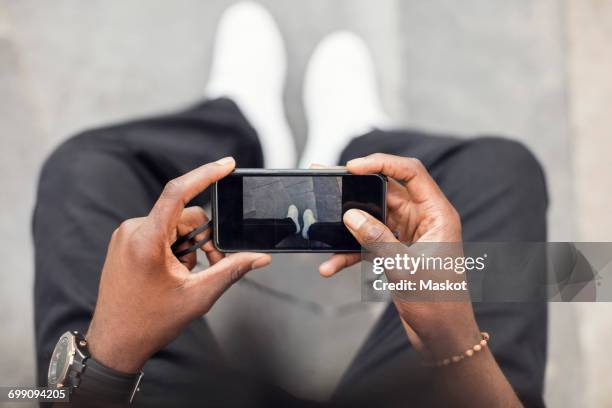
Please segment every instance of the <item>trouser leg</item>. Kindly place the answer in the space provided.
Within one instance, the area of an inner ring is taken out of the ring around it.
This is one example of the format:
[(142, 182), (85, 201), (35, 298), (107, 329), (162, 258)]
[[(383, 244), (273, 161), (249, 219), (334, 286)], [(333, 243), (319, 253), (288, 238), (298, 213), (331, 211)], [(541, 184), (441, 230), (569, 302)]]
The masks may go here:
[[(377, 152), (420, 158), (461, 216), (464, 241), (480, 242), (495, 241), (545, 241), (547, 199), (545, 181), (541, 167), (531, 153), (519, 143), (499, 138), (460, 139), (405, 131), (389, 132), (376, 131), (353, 140), (345, 150), (340, 162)], [(394, 307), (390, 304), (377, 323), (343, 378), (335, 396), (337, 401), (348, 401), (361, 405), (373, 405), (384, 400), (409, 401), (414, 405), (427, 400), (428, 380), (423, 377), (419, 358), (409, 344)], [(506, 303), (475, 303), (474, 308), (479, 327), (492, 334), (491, 349), (501, 368), (523, 402), (530, 406), (542, 405), (543, 386), (546, 357), (547, 323), (547, 303)]]
[(255, 245), (252, 249), (256, 250), (260, 249), (265, 250), (276, 247), (279, 243), (288, 237), (297, 234), (295, 222), (290, 218), (269, 219), (257, 218), (243, 219), (243, 232), (246, 242), (250, 242)]
[(309, 239), (327, 244), (333, 247), (340, 247), (342, 248), (351, 247), (358, 244), (355, 239), (345, 228), (344, 224), (340, 222), (316, 222), (309, 227), (308, 234)]

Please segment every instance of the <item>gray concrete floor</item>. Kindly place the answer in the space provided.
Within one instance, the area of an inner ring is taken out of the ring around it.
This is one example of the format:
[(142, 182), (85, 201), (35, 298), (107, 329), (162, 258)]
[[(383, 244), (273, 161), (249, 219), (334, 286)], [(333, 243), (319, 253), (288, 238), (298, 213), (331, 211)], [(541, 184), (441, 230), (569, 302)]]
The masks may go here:
[(333, 177), (328, 177), (317, 179), (310, 177), (268, 177), (258, 178), (244, 178), (243, 191), (244, 196), (243, 205), (244, 218), (282, 218), (286, 217), (289, 206), (295, 205), (300, 215), (307, 209), (311, 209), (316, 219), (320, 221), (339, 221), (341, 217), (341, 178)]
[[(301, 84), (307, 59), (318, 41), (333, 29), (348, 28), (363, 36), (375, 55), (385, 108), (402, 125), (472, 137), (479, 134), (499, 134), (519, 139), (532, 148), (546, 169), (551, 197), (550, 240), (610, 240), (612, 227), (609, 159), (612, 100), (611, 2), (595, 0), (557, 0), (494, 2), (485, 0), (412, 2), (395, 0), (284, 1), (265, 0), (286, 40), (289, 63), (288, 82), (284, 97), (287, 116), (301, 150), (308, 131), (301, 100)], [(32, 265), (29, 222), (38, 171), (45, 156), (66, 137), (84, 128), (180, 108), (200, 98), (207, 78), (216, 20), (231, 0), (197, 1), (93, 1), (61, 0), (50, 2), (0, 0), (0, 127), (2, 146), (0, 153), (0, 227), (4, 237), (0, 252), (3, 265), (0, 271), (0, 383), (30, 383), (33, 378), (31, 303)], [(375, 304), (338, 309), (359, 299), (359, 273), (345, 273), (329, 282), (318, 278), (309, 255), (284, 255), (275, 266), (252, 275), (255, 283), (300, 297), (295, 303), (273, 296), (253, 296), (257, 287), (246, 282), (232, 289), (210, 316), (211, 323), (229, 351), (236, 350), (235, 336), (257, 320), (253, 345), (272, 351), (270, 359), (249, 361), (263, 366), (288, 389), (299, 394), (324, 398), (331, 390), (377, 312)], [(612, 405), (608, 379), (612, 378), (609, 358), (601, 358), (612, 335), (611, 308), (606, 305), (552, 304), (547, 398), (552, 406)], [(246, 306), (243, 316), (232, 312), (236, 305)], [(352, 310), (339, 316), (337, 310)], [(263, 322), (255, 318), (265, 313)]]

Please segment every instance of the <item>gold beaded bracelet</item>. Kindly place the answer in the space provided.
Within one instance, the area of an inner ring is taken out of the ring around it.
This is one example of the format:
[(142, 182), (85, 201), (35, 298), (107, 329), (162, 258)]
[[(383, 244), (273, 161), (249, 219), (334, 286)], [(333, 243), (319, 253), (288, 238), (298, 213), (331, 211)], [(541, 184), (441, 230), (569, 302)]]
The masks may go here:
[(438, 361), (430, 362), (423, 362), (424, 367), (439, 367), (446, 366), (452, 363), (458, 363), (466, 358), (470, 358), (476, 353), (482, 350), (486, 347), (490, 338), (489, 334), (486, 332), (480, 332), (481, 338), (480, 343), (478, 343), (461, 354), (455, 355)]

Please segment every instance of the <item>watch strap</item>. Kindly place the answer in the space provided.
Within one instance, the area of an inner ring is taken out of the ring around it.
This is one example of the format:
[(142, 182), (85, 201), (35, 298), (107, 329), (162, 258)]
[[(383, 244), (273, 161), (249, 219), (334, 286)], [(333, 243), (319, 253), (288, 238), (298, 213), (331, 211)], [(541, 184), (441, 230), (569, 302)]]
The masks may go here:
[(131, 403), (138, 389), (143, 373), (129, 374), (123, 373), (107, 367), (92, 357), (88, 357), (84, 362), (84, 369), (80, 377), (80, 382), (73, 392), (73, 399), (84, 397), (101, 400), (127, 403)]

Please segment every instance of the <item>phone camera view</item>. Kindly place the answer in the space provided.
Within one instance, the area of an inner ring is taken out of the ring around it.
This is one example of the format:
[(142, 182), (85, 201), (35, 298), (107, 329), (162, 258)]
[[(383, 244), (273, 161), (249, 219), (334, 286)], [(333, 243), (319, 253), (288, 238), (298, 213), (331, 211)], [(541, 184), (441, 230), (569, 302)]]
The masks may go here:
[(217, 194), (218, 237), (221, 248), (231, 250), (307, 251), (359, 250), (360, 246), (342, 223), (342, 214), (350, 208), (362, 208), (380, 219), (382, 215), (382, 179), (376, 176), (337, 176), (333, 175), (307, 176), (261, 175), (263, 176), (231, 176), (219, 182)]
[(257, 247), (284, 248), (331, 248), (336, 245), (352, 245), (354, 241), (344, 234), (340, 234), (342, 213), (342, 177), (243, 177), (243, 214), (244, 232), (249, 235), (257, 236), (252, 239), (259, 241)]

